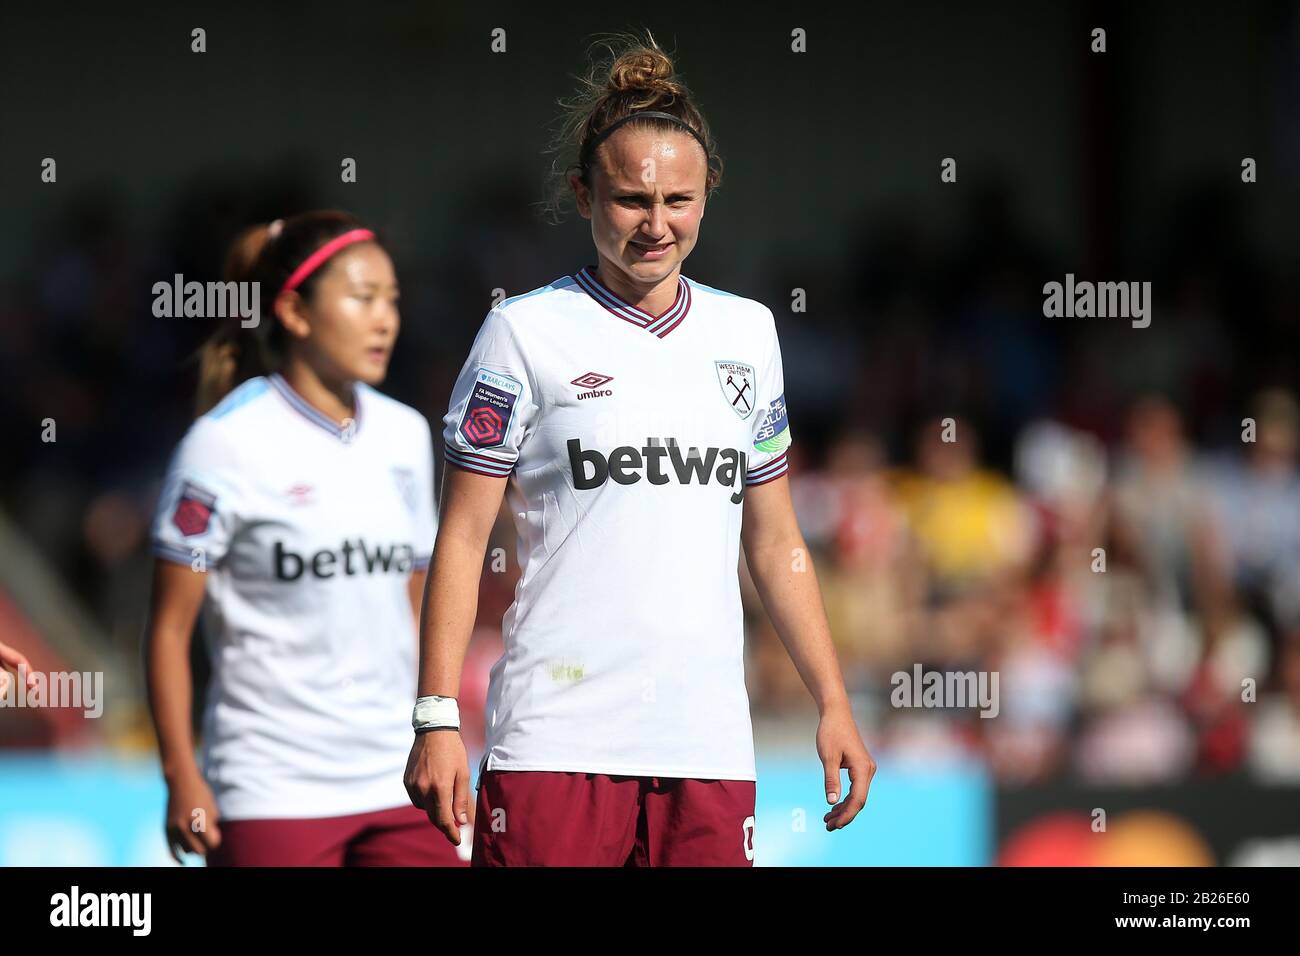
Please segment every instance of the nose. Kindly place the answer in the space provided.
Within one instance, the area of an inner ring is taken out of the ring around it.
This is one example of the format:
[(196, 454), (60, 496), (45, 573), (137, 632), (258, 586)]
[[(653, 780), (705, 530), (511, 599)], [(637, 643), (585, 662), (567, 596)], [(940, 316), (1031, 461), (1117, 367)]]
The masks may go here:
[(653, 238), (658, 240), (663, 238), (665, 222), (664, 209), (663, 203), (655, 202), (648, 207), (647, 233)]
[(400, 320), (397, 304), (385, 298), (381, 298), (376, 301), (376, 308), (373, 314), (373, 320), (376, 327), (385, 334), (392, 332), (397, 326)]

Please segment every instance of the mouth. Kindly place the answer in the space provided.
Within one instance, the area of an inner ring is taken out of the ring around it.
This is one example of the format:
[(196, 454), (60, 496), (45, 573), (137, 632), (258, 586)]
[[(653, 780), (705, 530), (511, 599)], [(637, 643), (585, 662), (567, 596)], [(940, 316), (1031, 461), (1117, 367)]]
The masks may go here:
[(636, 256), (646, 259), (656, 259), (664, 257), (672, 247), (673, 243), (667, 242), (652, 244), (634, 241), (628, 241), (628, 247)]
[(390, 348), (381, 346), (375, 346), (366, 349), (366, 356), (369, 361), (375, 364), (383, 364), (388, 361), (390, 353)]

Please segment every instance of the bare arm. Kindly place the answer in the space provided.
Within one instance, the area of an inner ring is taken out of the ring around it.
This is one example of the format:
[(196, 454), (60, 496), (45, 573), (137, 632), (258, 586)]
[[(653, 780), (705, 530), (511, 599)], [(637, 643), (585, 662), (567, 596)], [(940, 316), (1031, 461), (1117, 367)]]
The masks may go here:
[[(408, 582), (408, 592), (412, 607), (413, 616), (418, 624), (420, 618), (424, 592), (426, 587), (427, 569), (414, 570)], [(419, 640), (417, 633), (417, 646)]]
[(191, 635), (204, 595), (206, 574), (182, 565), (157, 558), (155, 564), (149, 616), (146, 631), (146, 678), (149, 704), (158, 739), (161, 767), (170, 794), (166, 825), (169, 848), (179, 862), (178, 850), (203, 854), (220, 844), (215, 802), (198, 768), (191, 727), (193, 684), (190, 662)]
[(746, 490), (742, 528), (742, 539), (746, 560), (760, 598), (820, 714), (835, 706), (848, 706), (847, 694), (831, 636), (812, 559), (795, 519), (786, 476)]
[(435, 695), (457, 697), (463, 664), (477, 614), (478, 591), (487, 544), (502, 501), (507, 479), (483, 475), (450, 466), (444, 474), (439, 526), (428, 574), (420, 621), (421, 648), (419, 676), (419, 696)]
[(748, 567), (756, 589), (773, 624), (820, 713), (817, 748), (825, 770), (825, 787), (828, 803), (837, 804), (840, 792), (839, 769), (848, 768), (851, 784), (850, 794), (824, 817), (828, 831), (846, 826), (864, 805), (875, 765), (854, 722), (809, 550), (797, 525), (786, 476), (746, 489), (742, 530), (742, 542)]
[[(438, 530), (426, 584), (420, 619), (419, 696), (459, 697), (461, 673), (476, 618), (479, 585), (486, 548), (509, 479), (478, 474), (450, 465), (444, 473)], [(455, 844), (460, 845), (460, 826), (469, 821), (468, 793), (469, 779), (467, 755), (459, 733), (437, 730), (416, 734), (405, 776), (406, 787), (414, 805), (426, 811), (431, 821)]]

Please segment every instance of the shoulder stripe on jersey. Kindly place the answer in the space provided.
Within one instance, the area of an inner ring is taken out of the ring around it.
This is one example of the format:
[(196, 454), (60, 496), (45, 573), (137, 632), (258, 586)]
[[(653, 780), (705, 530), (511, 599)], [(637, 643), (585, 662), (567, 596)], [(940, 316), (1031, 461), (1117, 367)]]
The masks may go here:
[(264, 377), (259, 376), (247, 380), (229, 393), (208, 412), (208, 417), (219, 419), (267, 392), (269, 388), (267, 381)]
[(787, 452), (783, 451), (779, 456), (753, 469), (748, 470), (746, 476), (746, 485), (761, 484), (785, 474), (788, 469), (788, 463)]
[[(341, 425), (314, 407), (293, 389), (278, 372), (270, 375), (267, 380), (270, 384), (289, 406), (313, 423), (336, 437), (343, 437), (350, 429)], [(351, 428), (353, 436), (359, 430), (362, 418), (362, 390), (354, 390), (355, 415)]]
[(781, 470), (766, 477), (758, 480), (750, 480), (747, 478), (745, 483), (746, 487), (753, 487), (765, 484), (782, 477), (788, 473), (788, 469), (782, 468)]
[(448, 464), (475, 473), (493, 477), (508, 477), (511, 473), (511, 469), (499, 470), (494, 470), (475, 463), (467, 462), (458, 458), (452, 454), (447, 454), (446, 459)]
[(446, 444), (444, 451), (447, 462), (477, 473), (500, 477), (507, 477), (514, 468), (514, 462), (504, 462), (484, 456), (463, 452)]
[(693, 279), (688, 281), (694, 288), (702, 290), (727, 297), (736, 298), (742, 298), (734, 293), (712, 287)]
[(545, 286), (504, 299), (496, 308), (503, 309), (519, 301), (550, 291), (557, 291), (572, 284), (571, 276), (565, 276)]
[(653, 333), (662, 339), (680, 324), (689, 311), (692, 297), (689, 283), (679, 273), (677, 295), (672, 305), (663, 314), (656, 316), (628, 303), (606, 287), (596, 276), (594, 267), (587, 265), (572, 276), (583, 290), (611, 314)]
[(494, 466), (505, 466), (514, 464), (513, 460), (503, 460), (490, 455), (474, 452), (469, 452), (454, 446), (447, 445), (447, 450), (451, 451), (463, 458), (467, 460), (474, 461)]
[(783, 470), (764, 479), (755, 481), (746, 480), (746, 487), (754, 487), (768, 483), (785, 475), (787, 472), (784, 468)]
[(783, 466), (787, 459), (788, 451), (782, 451), (779, 455), (764, 463), (748, 470), (747, 474), (754, 477), (762, 477), (764, 473), (772, 469)]

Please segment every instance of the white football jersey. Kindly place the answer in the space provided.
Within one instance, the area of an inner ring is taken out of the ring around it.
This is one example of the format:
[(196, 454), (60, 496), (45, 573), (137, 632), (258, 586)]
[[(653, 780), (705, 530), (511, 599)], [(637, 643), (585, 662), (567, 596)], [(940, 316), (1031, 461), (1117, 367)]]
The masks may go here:
[(435, 532), (431, 432), (422, 414), (362, 384), (357, 387), (355, 419), (344, 429), (303, 400), (279, 375), (249, 379), (193, 424), (171, 461), (152, 532), (157, 556), (207, 571), (203, 616), (213, 673), (202, 724), (202, 766), (223, 817), (230, 819), (323, 817), (365, 812), (409, 804), (402, 780), (412, 740), (410, 713), (416, 690), (417, 636), (408, 588), (411, 571), (427, 567)]
[(589, 267), (532, 292), (506, 300), (488, 313), (455, 386), (443, 429), (446, 459), (460, 468), (509, 478), (506, 494), (516, 525), (521, 578), (503, 623), (504, 653), (492, 670), (487, 702), (485, 769), (563, 771), (688, 778), (755, 779), (752, 733), (744, 674), (739, 545), (744, 489), (784, 475), (790, 435), (785, 408), (781, 356), (769, 308), (682, 277), (674, 305), (657, 317), (630, 305), (602, 285)]

